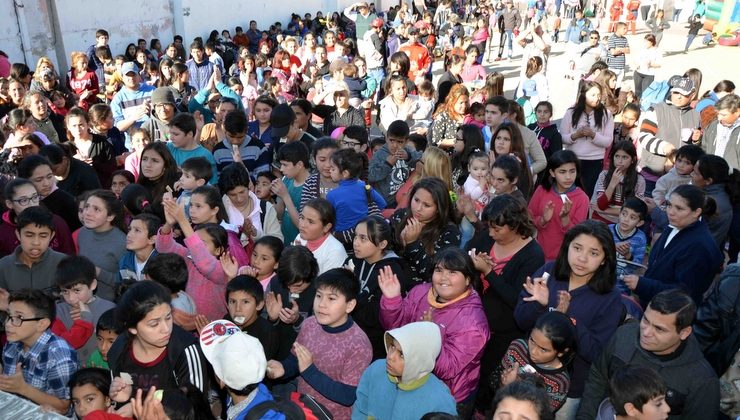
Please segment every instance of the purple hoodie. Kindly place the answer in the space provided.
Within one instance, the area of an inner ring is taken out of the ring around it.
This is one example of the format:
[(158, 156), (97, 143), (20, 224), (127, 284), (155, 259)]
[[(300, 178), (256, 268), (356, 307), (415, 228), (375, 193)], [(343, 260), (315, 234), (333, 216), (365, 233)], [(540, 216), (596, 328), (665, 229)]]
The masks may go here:
[(380, 317), (381, 325), (387, 330), (400, 327), (409, 323), (423, 320), (425, 313), (432, 309), (432, 321), (440, 327), (442, 336), (442, 348), (433, 373), (449, 387), (457, 403), (463, 401), (474, 392), (478, 384), (482, 354), (490, 335), (488, 324), (479, 295), (473, 290), (466, 298), (439, 309), (431, 308), (427, 297), (432, 284), (426, 283), (414, 287), (404, 299), (399, 296), (391, 299), (382, 296), (380, 303), (381, 308)]

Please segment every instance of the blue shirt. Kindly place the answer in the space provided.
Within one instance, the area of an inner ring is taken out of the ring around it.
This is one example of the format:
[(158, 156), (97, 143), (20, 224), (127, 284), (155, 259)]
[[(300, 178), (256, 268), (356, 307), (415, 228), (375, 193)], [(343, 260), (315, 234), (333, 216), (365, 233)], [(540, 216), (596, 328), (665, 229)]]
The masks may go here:
[(260, 136), (259, 121), (255, 120), (248, 123), (248, 135), (252, 137), (257, 138), (261, 141), (271, 150), (273, 146), (272, 144), (273, 142), (271, 130), (271, 126), (266, 129)]
[(12, 375), (16, 373), (16, 364), (21, 362), (24, 381), (40, 391), (63, 400), (70, 400), (70, 391), (68, 385), (69, 379), (78, 369), (76, 352), (66, 341), (47, 330), (43, 333), (32, 347), (27, 352), (23, 352), (23, 342), (8, 342), (3, 349), (3, 375)]
[(167, 146), (178, 166), (181, 166), (185, 160), (195, 157), (205, 157), (211, 165), (213, 175), (209, 181), (210, 184), (215, 185), (218, 180), (218, 173), (215, 160), (212, 154), (201, 145), (197, 145), (197, 147), (191, 150), (185, 150), (175, 147), (173, 143), (169, 142), (168, 141)]
[[(336, 214), (336, 224), (335, 231), (340, 232), (352, 229), (357, 225), (357, 223), (368, 215), (368, 208), (370, 204), (367, 196), (366, 185), (364, 182), (356, 179), (341, 180), (338, 186), (326, 194), (326, 199), (331, 203), (335, 210)], [(372, 200), (376, 203), (379, 209), (382, 210), (386, 207), (386, 202), (382, 196), (372, 188), (370, 192)]]
[[(138, 89), (135, 91), (125, 87), (115, 94), (111, 101), (110, 105), (112, 112), (114, 123), (117, 124), (132, 117), (136, 111), (136, 107), (143, 104), (147, 98), (150, 98), (155, 87), (145, 84), (141, 84)], [(135, 121), (134, 127), (139, 127), (150, 118), (149, 114), (145, 114)]]

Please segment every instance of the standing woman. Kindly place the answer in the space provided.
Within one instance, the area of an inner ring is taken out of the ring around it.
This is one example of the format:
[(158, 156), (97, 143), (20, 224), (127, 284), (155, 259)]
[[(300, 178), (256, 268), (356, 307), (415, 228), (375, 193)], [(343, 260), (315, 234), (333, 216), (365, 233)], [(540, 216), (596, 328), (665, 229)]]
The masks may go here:
[(647, 34), (644, 38), (644, 49), (639, 52), (637, 59), (637, 67), (634, 72), (634, 76), (635, 94), (636, 98), (640, 99), (642, 94), (655, 79), (656, 69), (661, 68), (662, 54), (657, 47), (657, 37), (653, 34)]
[(113, 146), (108, 142), (106, 138), (100, 135), (92, 133), (87, 112), (80, 108), (73, 108), (67, 115), (65, 119), (66, 126), (69, 134), (68, 139), (75, 144), (77, 151), (74, 157), (92, 166), (96, 173), (103, 188), (109, 188), (111, 183), (112, 174), (117, 168)]
[(458, 84), (453, 86), (444, 103), (437, 111), (433, 119), (432, 128), (432, 144), (439, 147), (446, 148), (450, 148), (454, 146), (457, 131), (459, 126), (463, 124), (465, 116), (468, 107), (469, 93), (466, 87), (462, 84)]
[[(616, 251), (612, 235), (604, 223), (588, 220), (573, 227), (566, 234), (555, 261), (547, 263), (525, 281), (514, 314), (518, 326), (525, 331), (530, 331), (539, 317), (546, 312), (554, 310), (563, 313), (573, 320), (577, 334), (576, 356), (573, 365), (570, 387), (565, 405), (558, 412), (558, 418), (575, 419), (591, 364), (599, 355), (602, 349), (617, 329), (622, 317), (622, 306), (620, 292), (615, 288), (616, 270)], [(550, 276), (550, 280), (542, 279), (545, 272)]]
[(483, 210), (482, 219), (487, 225), (487, 230), (481, 230), (467, 245), (468, 252), (472, 251), (475, 256), (473, 260), (475, 267), (484, 277), (481, 299), (490, 330), (491, 339), (486, 346), (482, 360), (478, 399), (479, 405), (491, 401), (490, 374), (497, 368), (512, 340), (524, 337), (525, 332), (519, 328), (514, 318), (514, 311), (526, 278), (530, 276), (545, 263), (543, 251), (533, 237), (536, 231), (525, 205), (522, 201), (508, 194), (504, 194), (493, 198)]
[(380, 101), (378, 114), (381, 130), (386, 131), (392, 122), (399, 120), (406, 121), (410, 127), (413, 123), (411, 117), (418, 107), (417, 100), (409, 94), (407, 82), (407, 77), (400, 75), (392, 75), (388, 82), (386, 96)]
[(586, 80), (581, 86), (576, 104), (567, 110), (564, 115), (560, 126), (560, 130), (565, 148), (574, 152), (580, 160), (581, 170), (581, 179), (585, 191), (588, 196), (592, 195), (598, 176), (601, 171), (606, 148), (613, 143), (614, 121), (612, 115), (601, 103), (602, 89), (598, 83)]
[(651, 18), (647, 20), (646, 24), (651, 31), (653, 36), (655, 37), (655, 45), (658, 46), (662, 39), (664, 30), (670, 28), (670, 25), (664, 16), (664, 10), (659, 8)]
[(417, 284), (429, 281), (433, 270), (431, 258), (441, 250), (448, 247), (459, 247), (461, 237), (454, 215), (454, 210), (447, 185), (439, 178), (425, 178), (420, 180), (415, 184), (410, 193), (411, 199), (408, 207), (397, 210), (390, 219), (394, 232), (395, 239), (399, 245), (399, 255), (407, 260), (410, 265), (411, 284)]

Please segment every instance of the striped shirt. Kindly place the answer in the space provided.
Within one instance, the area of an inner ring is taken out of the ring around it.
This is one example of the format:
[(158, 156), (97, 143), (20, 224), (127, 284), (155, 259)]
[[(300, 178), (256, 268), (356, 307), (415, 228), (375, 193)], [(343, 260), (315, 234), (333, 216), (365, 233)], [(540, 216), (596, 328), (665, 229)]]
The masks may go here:
[[(249, 171), (251, 175), (270, 170), (270, 165), (272, 162), (272, 154), (265, 144), (258, 139), (247, 135), (245, 140), (239, 146), (239, 152), (245, 166)], [(232, 149), (232, 145), (227, 140), (223, 140), (214, 146), (212, 154), (215, 160), (218, 171), (220, 172), (227, 166), (233, 162)]]
[(609, 69), (621, 71), (625, 69), (626, 65), (626, 54), (612, 55), (611, 50), (614, 48), (628, 48), (629, 46), (627, 38), (623, 36), (619, 36), (615, 34), (608, 39), (608, 43), (607, 62)]

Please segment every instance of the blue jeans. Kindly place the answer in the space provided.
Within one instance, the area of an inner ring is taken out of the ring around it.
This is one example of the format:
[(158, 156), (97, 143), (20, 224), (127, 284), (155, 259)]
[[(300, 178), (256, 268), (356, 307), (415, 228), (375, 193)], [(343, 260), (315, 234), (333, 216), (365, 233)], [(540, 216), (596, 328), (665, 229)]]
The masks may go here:
[(374, 95), (373, 99), (377, 101), (377, 97), (378, 93), (382, 88), (381, 83), (385, 76), (385, 69), (381, 67), (378, 68), (368, 69), (367, 73), (369, 77), (376, 81), (377, 89)]
[(514, 37), (513, 30), (505, 30), (501, 35), (498, 58), (502, 57), (504, 49), (504, 39), (507, 38), (508, 52), (507, 58), (511, 58), (513, 54), (513, 41)]
[(468, 241), (474, 236), (475, 232), (475, 228), (471, 222), (466, 218), (468, 217), (463, 217), (460, 227), (461, 236), (460, 249), (464, 250)]
[(580, 405), (581, 399), (579, 398), (572, 398), (568, 397), (565, 403), (556, 413), (556, 420), (575, 420), (578, 409)]
[(674, 12), (673, 18), (673, 22), (679, 22), (679, 19), (682, 9), (675, 9)]
[(684, 51), (687, 51), (695, 38), (696, 38), (697, 35), (691, 34), (689, 34), (687, 40)]

